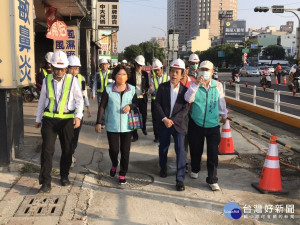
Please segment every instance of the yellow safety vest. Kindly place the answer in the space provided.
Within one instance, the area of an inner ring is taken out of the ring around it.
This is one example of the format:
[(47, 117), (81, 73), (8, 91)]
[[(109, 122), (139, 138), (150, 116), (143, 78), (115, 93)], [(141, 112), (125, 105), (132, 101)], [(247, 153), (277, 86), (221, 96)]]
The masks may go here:
[[(66, 113), (64, 113), (64, 109), (67, 102), (68, 103), (69, 94), (71, 86), (73, 80), (73, 76), (70, 74), (65, 75), (65, 83), (63, 88), (63, 92), (61, 98), (60, 105), (58, 111), (56, 108), (56, 112), (53, 111), (55, 102), (56, 102), (54, 90), (52, 83), (52, 74), (47, 75), (47, 83), (48, 97), (50, 102), (48, 110), (44, 112), (44, 116), (52, 118), (67, 119), (73, 118), (75, 117), (74, 112)], [(57, 105), (58, 107), (58, 103), (57, 101)]]
[(81, 91), (82, 89), (82, 75), (81, 74), (77, 74), (77, 78), (79, 82), (80, 86)]
[(45, 77), (49, 76), (48, 75), (47, 69), (46, 71), (43, 67), (42, 69), (44, 76)]
[(105, 84), (103, 84), (103, 76), (102, 71), (103, 70), (99, 69), (99, 73), (101, 85), (101, 88), (100, 89), (96, 89), (98, 90), (96, 91), (101, 93), (105, 90), (104, 89), (107, 85), (108, 81), (108, 77), (110, 73), (110, 70), (107, 70), (106, 76), (105, 79)]
[[(153, 79), (154, 83), (155, 91), (157, 91), (159, 85), (158, 82), (157, 76), (155, 72), (153, 71), (152, 70), (153, 75)], [(162, 83), (166, 82), (167, 80), (167, 76), (168, 78), (167, 74), (163, 74), (163, 79)], [(152, 96), (152, 99), (155, 100), (156, 98), (156, 96)]]

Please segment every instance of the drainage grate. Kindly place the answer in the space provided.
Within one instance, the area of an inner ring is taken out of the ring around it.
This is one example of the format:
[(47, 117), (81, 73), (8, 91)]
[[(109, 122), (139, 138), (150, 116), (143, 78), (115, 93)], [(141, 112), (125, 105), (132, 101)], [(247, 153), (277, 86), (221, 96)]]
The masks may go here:
[(131, 172), (133, 173), (127, 173), (126, 178), (127, 183), (123, 185), (119, 185), (118, 181), (118, 177), (117, 174), (115, 178), (111, 178), (108, 173), (100, 173), (100, 178), (99, 176), (98, 184), (101, 186), (114, 188), (131, 189), (139, 188), (150, 184), (154, 182), (154, 177), (150, 175), (141, 173), (137, 173)]
[(61, 196), (26, 196), (17, 211), (14, 216), (16, 217), (23, 216), (21, 217), (28, 216), (60, 216), (64, 207), (66, 200), (67, 196), (63, 195)]

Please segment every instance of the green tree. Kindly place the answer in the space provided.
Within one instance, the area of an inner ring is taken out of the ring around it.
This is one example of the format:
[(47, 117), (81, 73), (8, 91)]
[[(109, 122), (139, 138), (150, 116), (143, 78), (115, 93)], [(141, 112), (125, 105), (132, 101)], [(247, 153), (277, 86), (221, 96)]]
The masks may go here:
[(125, 59), (129, 62), (134, 63), (134, 61), (136, 57), (136, 56), (141, 55), (143, 54), (143, 50), (137, 45), (131, 45), (127, 47), (124, 50), (124, 55)]
[(143, 55), (145, 58), (146, 65), (149, 64), (151, 65), (152, 63), (153, 58), (156, 58), (162, 61), (165, 59), (164, 50), (162, 47), (161, 49), (157, 43), (153, 43), (148, 41), (149, 42), (143, 42), (139, 44), (139, 46), (142, 50), (143, 51)]
[(284, 59), (285, 57), (285, 51), (283, 47), (278, 45), (271, 45), (267, 46), (267, 47), (263, 49), (263, 55), (270, 58), (271, 60), (271, 64), (274, 59)]

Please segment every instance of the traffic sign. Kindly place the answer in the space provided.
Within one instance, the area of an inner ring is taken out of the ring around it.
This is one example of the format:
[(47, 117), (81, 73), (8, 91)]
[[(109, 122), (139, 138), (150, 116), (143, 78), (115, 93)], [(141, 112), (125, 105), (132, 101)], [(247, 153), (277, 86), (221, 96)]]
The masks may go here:
[(246, 48), (241, 50), (243, 51), (241, 52), (245, 53), (249, 53), (249, 49)]
[(247, 58), (248, 54), (248, 53), (245, 52), (243, 55), (245, 55), (243, 56)]
[(218, 51), (218, 57), (225, 57), (225, 52), (223, 51)]

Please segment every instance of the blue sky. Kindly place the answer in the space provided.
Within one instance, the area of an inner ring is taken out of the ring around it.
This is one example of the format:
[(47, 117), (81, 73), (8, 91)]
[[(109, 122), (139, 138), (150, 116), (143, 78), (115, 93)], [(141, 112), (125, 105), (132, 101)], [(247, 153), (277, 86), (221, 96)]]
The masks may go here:
[[(123, 51), (124, 48), (132, 44), (138, 44), (142, 42), (148, 41), (153, 37), (158, 37), (156, 36), (164, 37), (165, 33), (161, 30), (153, 27), (158, 27), (166, 31), (167, 29), (167, 0), (120, 0), (120, 26), (118, 34), (119, 48), (119, 52)], [(298, 26), (298, 20), (295, 15), (287, 12), (283, 14), (274, 14), (270, 11), (266, 13), (256, 13), (252, 10), (257, 6), (265, 6), (270, 7), (273, 5), (283, 5), (287, 8), (300, 8), (300, 1), (294, 0), (239, 0), (238, 11), (238, 19), (242, 19), (246, 20), (246, 27), (258, 28), (268, 26), (275, 26), (277, 29), (288, 21), (294, 21), (295, 26)], [(300, 17), (300, 12), (298, 14)]]

